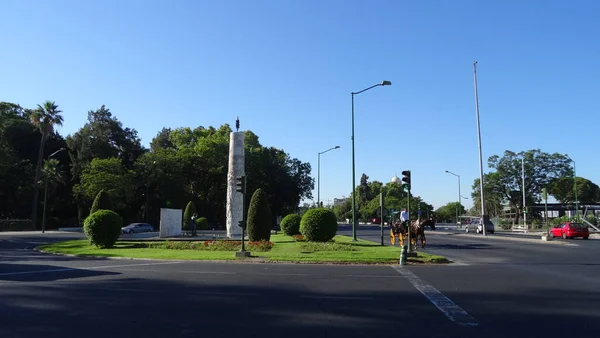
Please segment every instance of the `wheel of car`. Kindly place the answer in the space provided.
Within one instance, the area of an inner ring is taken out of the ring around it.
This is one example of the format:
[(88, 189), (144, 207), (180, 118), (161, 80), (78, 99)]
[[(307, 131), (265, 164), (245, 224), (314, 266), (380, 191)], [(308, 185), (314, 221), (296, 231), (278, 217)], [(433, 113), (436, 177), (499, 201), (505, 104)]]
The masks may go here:
[(563, 239), (567, 239), (567, 237), (566, 233), (563, 233), (562, 236)]
[(133, 229), (132, 231), (131, 229), (129, 232), (130, 235), (134, 233)]
[(590, 238), (588, 237), (583, 237), (584, 240), (588, 240)]
[(551, 238), (554, 238), (555, 237), (553, 233), (554, 232), (549, 232), (548, 236)]
[(149, 229), (147, 229), (146, 232), (151, 232), (151, 230)]

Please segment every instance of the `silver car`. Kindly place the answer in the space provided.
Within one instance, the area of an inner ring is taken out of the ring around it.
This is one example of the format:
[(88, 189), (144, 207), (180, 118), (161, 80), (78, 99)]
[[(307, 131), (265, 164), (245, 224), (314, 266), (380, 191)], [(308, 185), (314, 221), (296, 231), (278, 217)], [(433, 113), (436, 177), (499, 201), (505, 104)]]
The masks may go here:
[(144, 232), (150, 232), (154, 231), (153, 227), (149, 224), (145, 223), (132, 223), (124, 227), (122, 227), (122, 233), (126, 234), (130, 234)]
[[(481, 219), (475, 219), (469, 224), (465, 224), (465, 232), (470, 233), (468, 232), (473, 231), (478, 234), (483, 233), (483, 229)], [(492, 221), (488, 221), (486, 225), (486, 233), (494, 234), (494, 229), (495, 227)]]

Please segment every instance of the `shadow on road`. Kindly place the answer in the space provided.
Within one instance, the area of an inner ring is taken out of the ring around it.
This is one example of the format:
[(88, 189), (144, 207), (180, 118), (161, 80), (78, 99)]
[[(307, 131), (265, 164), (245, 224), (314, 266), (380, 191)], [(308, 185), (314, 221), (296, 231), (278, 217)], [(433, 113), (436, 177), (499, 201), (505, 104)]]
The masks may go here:
[(0, 264), (0, 281), (42, 282), (62, 280), (65, 279), (74, 279), (88, 277), (93, 277), (120, 274), (116, 272), (82, 269), (48, 265), (22, 264)]
[(419, 337), (563, 337), (561, 329), (568, 330), (569, 336), (593, 337), (600, 328), (600, 316), (592, 307), (600, 303), (600, 294), (548, 289), (543, 293), (538, 290), (525, 290), (518, 294), (497, 292), (491, 293), (455, 292), (452, 296), (459, 305), (467, 304), (465, 309), (481, 324), (476, 327), (464, 327), (450, 321), (417, 291), (411, 288), (378, 290), (375, 283), (373, 291), (337, 292), (333, 289), (323, 294), (301, 284), (271, 285), (268, 279), (263, 279), (264, 285), (236, 285), (237, 282), (223, 278), (221, 285), (210, 282), (199, 274), (193, 280), (179, 281), (133, 278), (104, 281), (50, 284), (33, 289), (18, 286), (9, 293), (6, 288), (0, 290), (0, 309), (11, 314), (11, 320), (0, 327), (0, 337), (35, 337), (44, 331), (44, 337), (62, 337), (85, 332), (86, 337), (233, 337), (248, 336), (265, 338), (370, 337), (406, 336)]

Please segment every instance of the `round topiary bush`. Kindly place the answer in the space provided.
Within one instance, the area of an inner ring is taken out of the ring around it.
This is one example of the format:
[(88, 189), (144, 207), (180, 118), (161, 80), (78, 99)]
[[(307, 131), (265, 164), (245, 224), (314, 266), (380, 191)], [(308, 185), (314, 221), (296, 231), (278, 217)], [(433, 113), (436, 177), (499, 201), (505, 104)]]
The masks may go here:
[(116, 213), (110, 210), (98, 210), (87, 217), (84, 222), (84, 233), (89, 240), (91, 245), (94, 245), (98, 247), (105, 248), (112, 247), (120, 236), (123, 223), (122, 218)]
[(300, 232), (308, 241), (321, 242), (326, 242), (332, 239), (336, 234), (338, 227), (337, 220), (334, 213), (331, 210), (323, 208), (317, 208), (306, 211), (302, 217), (300, 225)]
[(297, 214), (289, 214), (283, 218), (280, 224), (281, 229), (286, 235), (291, 236), (295, 235), (300, 234), (300, 226), (301, 220), (302, 218)]
[(248, 210), (247, 228), (248, 236), (249, 241), (269, 241), (272, 227), (272, 220), (270, 208), (266, 194), (263, 190), (259, 188), (253, 193)]
[(200, 217), (196, 219), (197, 229), (198, 230), (207, 230), (208, 228), (208, 222), (206, 218), (204, 217)]

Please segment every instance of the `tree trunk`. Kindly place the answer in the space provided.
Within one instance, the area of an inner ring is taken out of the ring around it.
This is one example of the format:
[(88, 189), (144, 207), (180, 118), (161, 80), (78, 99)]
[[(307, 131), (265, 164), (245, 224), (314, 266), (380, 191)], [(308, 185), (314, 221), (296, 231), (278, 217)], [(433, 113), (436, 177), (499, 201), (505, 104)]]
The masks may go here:
[(31, 218), (32, 222), (33, 230), (37, 230), (37, 213), (39, 193), (39, 182), (41, 174), (41, 168), (46, 138), (46, 134), (42, 132), (42, 135), (36, 168), (34, 182), (34, 195), (32, 205), (32, 211)]

